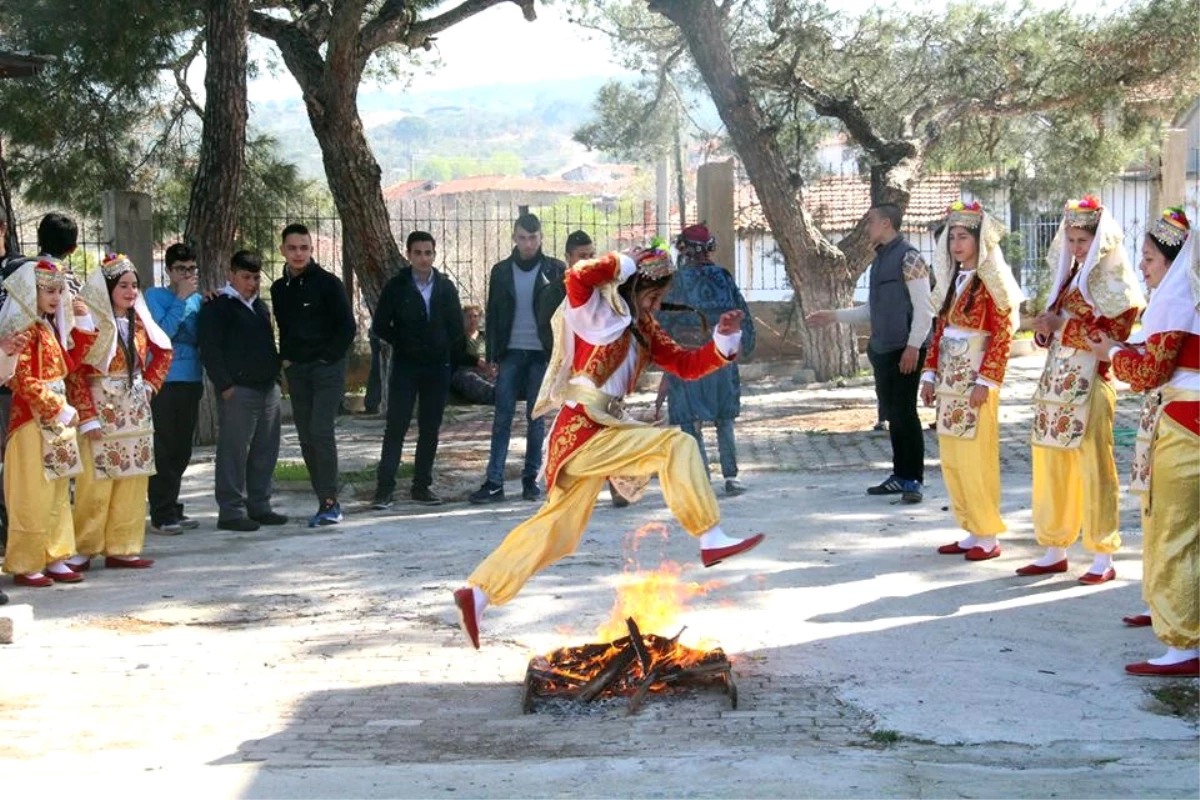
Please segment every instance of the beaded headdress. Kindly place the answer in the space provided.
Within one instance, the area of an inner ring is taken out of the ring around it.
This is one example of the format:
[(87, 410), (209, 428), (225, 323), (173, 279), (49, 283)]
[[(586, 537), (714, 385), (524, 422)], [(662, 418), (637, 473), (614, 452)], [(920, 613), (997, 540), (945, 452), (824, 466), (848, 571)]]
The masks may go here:
[(636, 262), (637, 270), (639, 276), (647, 279), (658, 280), (669, 275), (674, 272), (675, 265), (665, 241), (656, 236), (651, 242), (648, 248), (638, 255)]
[(1164, 210), (1161, 217), (1154, 222), (1149, 229), (1148, 234), (1163, 245), (1170, 247), (1180, 247), (1188, 237), (1190, 224), (1182, 208), (1178, 207), (1172, 207)]
[(967, 203), (960, 200), (955, 202), (948, 207), (945, 223), (945, 228), (958, 227), (965, 227), (971, 229), (978, 229), (983, 223), (983, 208), (979, 202)]
[(112, 280), (127, 272), (136, 272), (136, 268), (126, 255), (118, 253), (109, 253), (104, 259), (101, 264), (101, 269), (106, 279)]
[(37, 262), (35, 268), (35, 275), (36, 285), (40, 288), (62, 288), (67, 286), (68, 280), (68, 273), (62, 265), (54, 261), (44, 259)]
[(1064, 209), (1064, 219), (1067, 227), (1083, 228), (1093, 230), (1097, 228), (1104, 209), (1098, 198), (1093, 195), (1088, 194), (1079, 199), (1068, 201)]

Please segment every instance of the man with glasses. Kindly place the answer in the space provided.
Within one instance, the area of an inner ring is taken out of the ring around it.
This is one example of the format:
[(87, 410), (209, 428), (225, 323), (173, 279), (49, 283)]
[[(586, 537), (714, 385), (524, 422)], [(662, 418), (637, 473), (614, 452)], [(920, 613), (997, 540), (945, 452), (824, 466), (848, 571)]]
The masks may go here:
[(169, 286), (152, 288), (145, 292), (145, 300), (156, 323), (171, 338), (174, 356), (164, 384), (151, 401), (154, 424), (154, 448), (157, 473), (150, 478), (148, 490), (152, 532), (164, 535), (175, 535), (198, 526), (197, 522), (187, 517), (179, 500), (181, 479), (190, 461), (199, 405), (203, 390), (203, 371), (198, 352), (198, 316), (203, 301), (198, 289), (196, 255), (192, 248), (181, 242), (168, 247), (164, 258)]

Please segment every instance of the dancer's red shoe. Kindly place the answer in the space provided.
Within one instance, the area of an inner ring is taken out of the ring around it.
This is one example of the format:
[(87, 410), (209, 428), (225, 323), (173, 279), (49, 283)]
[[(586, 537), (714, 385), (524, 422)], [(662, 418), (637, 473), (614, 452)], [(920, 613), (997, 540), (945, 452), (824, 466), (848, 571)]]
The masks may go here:
[(475, 649), (479, 650), (479, 627), (473, 588), (468, 586), (454, 591), (454, 599), (459, 615), (460, 627)]
[(760, 533), (729, 546), (717, 548), (701, 549), (701, 556), (703, 564), (706, 568), (714, 566), (727, 559), (753, 549), (765, 539), (765, 534)]

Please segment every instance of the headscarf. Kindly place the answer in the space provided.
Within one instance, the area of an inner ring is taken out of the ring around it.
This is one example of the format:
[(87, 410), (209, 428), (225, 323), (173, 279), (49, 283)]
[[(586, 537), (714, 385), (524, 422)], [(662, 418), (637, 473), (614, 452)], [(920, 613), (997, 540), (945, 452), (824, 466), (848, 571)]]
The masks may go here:
[(67, 351), (71, 346), (71, 335), (74, 328), (73, 295), (70, 290), (71, 284), (66, 266), (57, 260), (48, 257), (25, 263), (3, 281), (7, 296), (4, 303), (0, 308), (0, 337), (15, 334), (28, 329), (46, 317), (38, 311), (38, 290), (40, 286), (65, 288), (53, 321), (53, 326), (62, 348)]
[(952, 227), (967, 227), (979, 230), (976, 274), (984, 285), (998, 309), (1008, 314), (1013, 331), (1019, 326), (1020, 306), (1025, 296), (1005, 258), (999, 243), (1007, 232), (1003, 224), (985, 212), (980, 204), (957, 201), (948, 208), (945, 224), (935, 246), (934, 259), (935, 284), (931, 298), (935, 316), (942, 307), (948, 293), (955, 290), (953, 278), (956, 264), (950, 256), (947, 241)]
[(1058, 297), (1068, 279), (1074, 258), (1065, 238), (1070, 227), (1091, 227), (1091, 220), (1095, 219), (1094, 237), (1088, 253), (1079, 271), (1078, 286), (1086, 302), (1098, 311), (1101, 317), (1116, 318), (1130, 308), (1145, 306), (1145, 297), (1123, 247), (1123, 231), (1110, 212), (1093, 197), (1085, 195), (1082, 200), (1069, 202), (1064, 211), (1064, 217), (1049, 250), (1047, 260), (1056, 275), (1049, 296), (1051, 302)]
[(1200, 285), (1194, 279), (1198, 247), (1196, 231), (1192, 230), (1187, 236), (1182, 248), (1173, 261), (1159, 285), (1151, 291), (1149, 303), (1143, 314), (1141, 334), (1145, 337), (1158, 333), (1170, 331), (1183, 331), (1200, 336)]
[[(114, 280), (127, 272), (136, 272), (136, 268), (126, 255), (120, 254), (108, 254), (99, 269), (91, 272), (81, 292), (81, 297), (90, 310), (100, 336), (96, 346), (90, 349), (83, 361), (103, 373), (107, 373), (118, 347), (117, 325), (107, 280)], [(170, 339), (154, 320), (143, 298), (143, 293), (139, 291), (133, 307), (136, 316), (144, 328), (150, 341), (163, 350), (172, 350)], [(132, 342), (133, 331), (128, 333)]]

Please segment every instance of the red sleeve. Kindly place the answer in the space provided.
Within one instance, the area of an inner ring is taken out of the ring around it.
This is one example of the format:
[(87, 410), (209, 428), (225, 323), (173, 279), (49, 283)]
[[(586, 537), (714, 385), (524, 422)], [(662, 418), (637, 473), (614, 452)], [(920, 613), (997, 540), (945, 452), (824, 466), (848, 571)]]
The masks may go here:
[[(64, 398), (50, 390), (37, 372), (34, 365), (34, 351), (49, 346), (56, 346), (52, 340), (53, 334), (41, 330), (39, 324), (32, 328), (33, 338), (19, 354), (13, 377), (9, 385), (15, 397), (23, 401), (35, 415), (44, 421), (51, 422), (64, 408)], [(50, 358), (50, 354), (42, 353), (42, 362)]]
[(67, 400), (78, 412), (80, 425), (98, 418), (98, 414), (90, 387), (89, 376), (97, 373), (89, 366), (80, 365), (66, 376), (65, 380)]
[(713, 341), (694, 349), (686, 349), (673, 340), (655, 321), (648, 330), (651, 360), (663, 369), (685, 380), (694, 380), (705, 376), (730, 363), (732, 359), (725, 358), (719, 351)]
[(1126, 348), (1115, 354), (1112, 360), (1113, 370), (1118, 378), (1130, 384), (1132, 390), (1136, 392), (1145, 392), (1163, 385), (1170, 379), (1176, 368), (1187, 337), (1186, 332), (1176, 331), (1168, 331), (1153, 334), (1146, 340), (1144, 353), (1132, 348)]
[(614, 252), (593, 260), (581, 261), (566, 271), (565, 278), (566, 294), (572, 307), (582, 306), (588, 301), (596, 288), (618, 279), (620, 272), (620, 256)]
[(940, 343), (943, 336), (946, 325), (944, 319), (939, 315), (935, 320), (934, 333), (928, 348), (923, 370), (932, 371), (936, 372), (939, 358)]
[(997, 307), (994, 300), (989, 292), (983, 291), (977, 299), (986, 303), (985, 324), (990, 334), (988, 345), (981, 362), (979, 376), (998, 385), (1003, 383), (1010, 352), (1012, 332), (1009, 315)]
[(1137, 307), (1128, 309), (1116, 318), (1099, 317), (1089, 313), (1080, 317), (1073, 317), (1067, 320), (1062, 330), (1061, 341), (1063, 345), (1081, 350), (1089, 350), (1091, 334), (1095, 332), (1103, 333), (1117, 342), (1127, 340), (1140, 311)]

